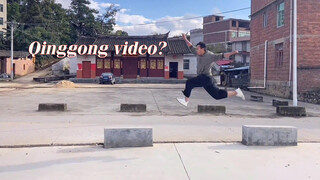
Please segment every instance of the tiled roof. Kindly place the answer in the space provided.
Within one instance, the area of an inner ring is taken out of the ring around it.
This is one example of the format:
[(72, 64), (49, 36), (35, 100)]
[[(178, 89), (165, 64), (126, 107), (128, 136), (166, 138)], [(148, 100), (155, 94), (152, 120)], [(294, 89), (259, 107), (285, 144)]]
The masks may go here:
[(191, 53), (191, 52), (189, 48), (185, 42), (184, 40), (179, 37), (174, 37), (176, 38), (169, 38), (168, 41), (169, 49), (170, 49), (168, 53), (169, 54), (186, 54)]
[[(25, 51), (13, 51), (13, 58), (22, 58), (26, 57), (30, 55), (29, 52)], [(11, 51), (9, 50), (0, 50), (0, 57), (11, 57)]]
[(80, 37), (76, 43), (78, 45), (83, 44), (87, 45), (92, 44), (99, 46), (105, 44), (109, 45), (109, 51), (114, 51), (114, 45), (118, 45), (117, 44), (121, 45), (125, 43), (127, 40), (128, 46), (133, 45), (135, 41), (139, 42), (139, 46), (143, 44), (149, 46), (153, 44), (157, 45), (158, 47), (158, 53), (159, 51), (159, 46), (158, 46), (161, 41), (164, 41), (168, 43), (168, 46), (163, 49), (162, 48), (162, 52), (173, 54), (179, 54), (190, 53), (190, 51), (186, 44), (182, 39), (176, 38), (168, 38), (168, 33), (164, 34), (157, 35), (139, 36), (109, 36), (103, 35), (96, 37), (98, 38), (88, 37)]
[(94, 43), (95, 39), (94, 37), (89, 37), (83, 36), (79, 38), (75, 44), (76, 45), (86, 45), (86, 46), (90, 45)]

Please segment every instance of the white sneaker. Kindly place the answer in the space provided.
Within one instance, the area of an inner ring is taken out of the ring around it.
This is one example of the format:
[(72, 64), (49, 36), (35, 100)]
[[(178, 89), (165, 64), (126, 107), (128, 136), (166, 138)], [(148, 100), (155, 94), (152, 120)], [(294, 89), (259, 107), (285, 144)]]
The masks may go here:
[(184, 97), (182, 98), (176, 97), (178, 98), (176, 98), (179, 103), (185, 106), (189, 105), (188, 104), (188, 102), (186, 102)]
[(237, 95), (236, 96), (243, 99), (244, 101), (245, 99), (245, 97), (241, 89), (239, 88), (235, 90), (237, 93)]

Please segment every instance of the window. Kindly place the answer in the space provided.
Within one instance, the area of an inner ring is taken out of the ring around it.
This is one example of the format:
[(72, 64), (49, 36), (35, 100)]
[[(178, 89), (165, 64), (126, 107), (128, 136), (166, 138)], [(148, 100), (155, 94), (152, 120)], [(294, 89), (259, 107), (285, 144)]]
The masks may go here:
[(250, 32), (248, 31), (242, 31), (244, 32), (239, 32), (239, 37), (246, 37), (250, 36)]
[(105, 59), (104, 62), (104, 68), (106, 69), (110, 69), (111, 65), (110, 64), (110, 59)]
[(278, 43), (280, 44), (276, 44), (275, 47), (275, 54), (276, 52), (275, 57), (275, 67), (282, 67), (283, 65), (283, 43)]
[(25, 70), (25, 64), (23, 64), (23, 70)]
[(3, 38), (4, 34), (4, 32), (0, 30), (0, 38)]
[(189, 70), (190, 68), (190, 60), (188, 59), (184, 59), (183, 68), (185, 70)]
[(97, 67), (98, 69), (102, 69), (103, 67), (103, 59), (97, 59)]
[(232, 27), (237, 27), (237, 22), (236, 21), (232, 21)]
[(145, 59), (141, 59), (140, 62), (140, 69), (146, 69), (146, 60)]
[(156, 60), (150, 60), (150, 69), (156, 69)]
[(0, 12), (3, 12), (3, 4), (0, 4)]
[(234, 38), (238, 37), (238, 33), (234, 31), (232, 33), (232, 38)]
[(120, 69), (120, 59), (115, 59), (114, 62), (114, 69)]
[(0, 25), (3, 25), (3, 19), (4, 18), (0, 17)]
[(277, 5), (277, 27), (281, 27), (284, 26), (284, 15), (285, 3), (283, 2)]
[(268, 23), (268, 17), (266, 12), (264, 12), (263, 17), (263, 26), (264, 28), (267, 27)]
[(242, 58), (242, 63), (246, 65), (247, 63), (246, 58), (247, 60), (247, 56), (245, 55), (243, 55)]
[(157, 62), (157, 69), (163, 69), (164, 68), (163, 65), (163, 60), (162, 59), (158, 59)]
[(242, 44), (242, 46), (241, 50), (243, 51), (247, 51), (247, 42), (245, 41), (240, 43)]

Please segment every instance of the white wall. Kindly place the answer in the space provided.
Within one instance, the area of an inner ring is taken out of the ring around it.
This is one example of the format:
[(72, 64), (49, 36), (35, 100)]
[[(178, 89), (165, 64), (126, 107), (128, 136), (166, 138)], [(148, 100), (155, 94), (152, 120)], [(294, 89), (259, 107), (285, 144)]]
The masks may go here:
[(78, 67), (77, 64), (77, 57), (72, 57), (74, 58), (70, 58), (70, 74), (77, 74)]
[(189, 59), (190, 64), (189, 65), (189, 70), (185, 70), (184, 68), (184, 75), (189, 76), (195, 76), (197, 73), (197, 56), (193, 54), (185, 54), (183, 58), (185, 59)]
[(96, 56), (81, 56), (79, 55), (75, 58), (77, 58), (77, 62), (78, 64), (82, 64), (82, 61), (91, 61), (91, 64), (95, 64), (96, 62)]
[(190, 31), (190, 42), (194, 45), (195, 45), (200, 42), (203, 42), (203, 30), (201, 29), (194, 29)]
[[(169, 61), (170, 62), (178, 62), (178, 71), (183, 71), (183, 55), (166, 55), (165, 58), (165, 66), (169, 67)], [(168, 69), (165, 71), (169, 71), (169, 68)]]

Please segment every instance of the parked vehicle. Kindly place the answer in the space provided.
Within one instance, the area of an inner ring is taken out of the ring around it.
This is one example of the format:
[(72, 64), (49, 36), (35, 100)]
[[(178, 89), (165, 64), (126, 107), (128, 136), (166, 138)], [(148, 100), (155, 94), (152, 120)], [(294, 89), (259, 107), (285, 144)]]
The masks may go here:
[(10, 78), (10, 75), (6, 73), (2, 73), (4, 74), (0, 74), (0, 78)]
[(102, 73), (99, 79), (99, 83), (101, 84), (105, 84), (108, 83), (112, 84), (112, 85), (116, 83), (116, 80), (114, 75), (112, 74), (114, 73)]
[(223, 69), (220, 73), (221, 82), (220, 80), (222, 86), (234, 87), (238, 87), (245, 88), (249, 86), (250, 79), (249, 76), (249, 66), (244, 66), (246, 67), (232, 68), (231, 69), (227, 68)]

